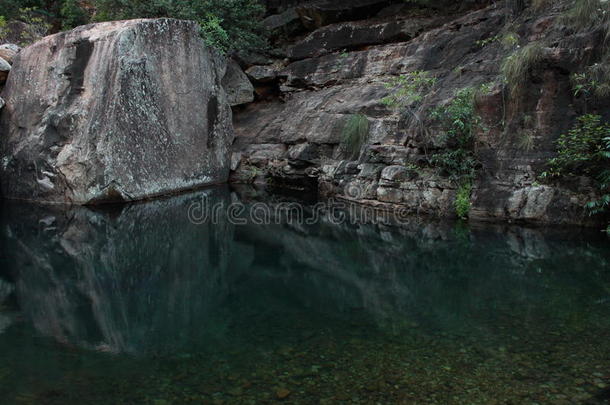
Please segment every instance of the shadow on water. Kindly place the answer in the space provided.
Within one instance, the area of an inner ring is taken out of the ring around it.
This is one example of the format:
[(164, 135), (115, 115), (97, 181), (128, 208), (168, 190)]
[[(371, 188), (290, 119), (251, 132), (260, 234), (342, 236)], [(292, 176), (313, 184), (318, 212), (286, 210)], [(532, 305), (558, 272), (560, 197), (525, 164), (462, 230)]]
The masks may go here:
[(103, 210), (7, 204), (2, 208), (0, 291), (0, 396), (9, 403), (101, 403), (110, 399), (118, 403), (241, 403), (274, 401), (289, 395), (292, 403), (352, 402), (486, 403), (491, 397), (530, 402), (552, 400), (587, 403), (599, 400), (610, 380), (610, 251), (607, 237), (580, 231), (461, 225), (417, 220), (397, 226), (333, 223), (323, 216), (314, 224), (235, 224), (223, 213), (198, 225), (188, 220), (189, 207), (205, 195), (207, 204), (228, 206), (240, 197), (221, 187), (183, 196)]

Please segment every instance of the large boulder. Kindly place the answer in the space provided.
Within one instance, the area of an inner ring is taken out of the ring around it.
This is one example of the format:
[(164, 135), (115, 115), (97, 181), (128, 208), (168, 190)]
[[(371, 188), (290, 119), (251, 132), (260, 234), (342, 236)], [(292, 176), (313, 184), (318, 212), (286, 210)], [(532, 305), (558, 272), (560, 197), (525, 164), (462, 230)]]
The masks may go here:
[(6, 198), (58, 203), (88, 204), (136, 200), (227, 181), (229, 172), (230, 154), (229, 148), (233, 139), (232, 114), (221, 83), (226, 67), (225, 59), (201, 40), (197, 24), (173, 19), (155, 19), (112, 22), (89, 25), (45, 38), (19, 52), (2, 96), (7, 103), (0, 116), (1, 152), (0, 174), (2, 193)]

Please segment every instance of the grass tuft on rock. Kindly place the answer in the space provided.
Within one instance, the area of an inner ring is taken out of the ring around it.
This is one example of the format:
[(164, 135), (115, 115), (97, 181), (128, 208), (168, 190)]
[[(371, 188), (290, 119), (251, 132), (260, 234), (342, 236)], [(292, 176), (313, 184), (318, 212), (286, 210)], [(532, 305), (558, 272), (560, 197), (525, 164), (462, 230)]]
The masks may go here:
[(507, 58), (505, 60), (501, 68), (501, 71), (508, 88), (510, 95), (514, 97), (518, 96), (523, 88), (527, 85), (533, 68), (542, 60), (543, 54), (543, 48), (541, 44), (537, 42), (533, 42), (517, 50)]
[(370, 125), (367, 117), (362, 114), (352, 114), (348, 119), (342, 131), (342, 148), (346, 156), (346, 158), (353, 159), (357, 158), (363, 145), (368, 137)]
[(610, 32), (610, 3), (605, 0), (576, 0), (570, 8), (566, 12), (564, 16), (566, 23), (578, 31), (602, 29), (607, 39)]

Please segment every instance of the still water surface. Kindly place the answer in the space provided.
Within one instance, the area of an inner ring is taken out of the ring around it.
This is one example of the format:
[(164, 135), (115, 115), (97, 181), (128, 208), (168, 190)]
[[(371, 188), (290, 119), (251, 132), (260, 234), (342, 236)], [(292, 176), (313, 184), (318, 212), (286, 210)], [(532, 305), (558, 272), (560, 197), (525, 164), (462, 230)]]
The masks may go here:
[(470, 226), (413, 220), (400, 226), (333, 224), (323, 218), (315, 224), (234, 225), (223, 216), (198, 225), (189, 222), (188, 207), (205, 194), (210, 202), (236, 202), (236, 196), (221, 188), (105, 211), (4, 204), (0, 233), (0, 404), (248, 404), (271, 403), (320, 404), (504, 403), (603, 404), (610, 399), (610, 240), (602, 234), (575, 229), (557, 230), (484, 225)]

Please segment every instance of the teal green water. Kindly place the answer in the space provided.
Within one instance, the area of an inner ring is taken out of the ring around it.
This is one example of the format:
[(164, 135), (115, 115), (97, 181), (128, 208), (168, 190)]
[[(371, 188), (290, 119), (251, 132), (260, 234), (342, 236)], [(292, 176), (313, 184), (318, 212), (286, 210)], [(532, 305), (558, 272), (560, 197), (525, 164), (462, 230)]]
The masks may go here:
[(0, 225), (0, 404), (257, 404), (261, 403), (328, 404), (494, 404), (601, 404), (610, 401), (610, 239), (598, 232), (575, 229), (530, 229), (513, 226), (465, 225), (414, 220), (400, 225), (335, 224), (324, 216), (314, 224), (234, 224), (223, 214), (197, 225), (188, 220), (189, 207), (205, 193), (213, 203), (237, 201), (224, 189), (102, 211), (5, 204)]

